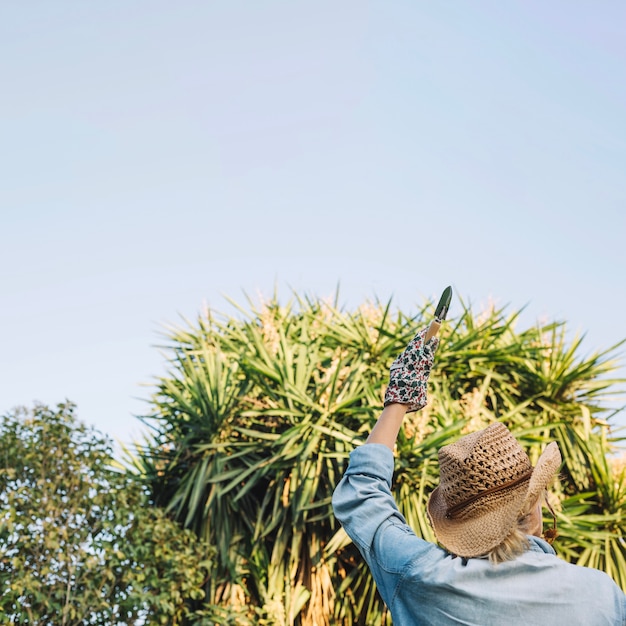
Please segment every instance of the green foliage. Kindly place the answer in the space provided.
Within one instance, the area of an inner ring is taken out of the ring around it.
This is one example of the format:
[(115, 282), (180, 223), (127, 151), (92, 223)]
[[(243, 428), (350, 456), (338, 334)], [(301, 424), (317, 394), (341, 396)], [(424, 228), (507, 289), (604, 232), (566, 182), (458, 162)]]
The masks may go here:
[(207, 553), (190, 531), (184, 531), (159, 509), (151, 506), (145, 489), (135, 477), (113, 471), (111, 447), (106, 440), (76, 421), (72, 404), (64, 404), (52, 409), (38, 405), (31, 411), (20, 409), (1, 418), (0, 433), (0, 607), (2, 623), (63, 626), (129, 624), (184, 624), (191, 613), (191, 604), (205, 596), (202, 588), (208, 573)]
[[(349, 452), (364, 440), (380, 411), (390, 363), (433, 312), (428, 303), (412, 318), (377, 302), (347, 313), (324, 301), (297, 299), (283, 307), (275, 298), (258, 308), (240, 309), (241, 317), (217, 317), (211, 312), (186, 327), (168, 331), (169, 373), (158, 380), (153, 400), (154, 413), (145, 420), (155, 431), (134, 462), (151, 484), (154, 499), (216, 549), (216, 566), (207, 586), (207, 610), (227, 612), (237, 624), (389, 624), (389, 619), (360, 556), (332, 515), (330, 496), (347, 465)], [(564, 455), (563, 479), (558, 488), (560, 525), (564, 541), (559, 550), (563, 558), (606, 569), (625, 589), (624, 492), (609, 462), (616, 441), (610, 429), (610, 400), (622, 381), (609, 378), (616, 368), (615, 348), (582, 358), (578, 336), (568, 343), (564, 323), (553, 323), (516, 331), (517, 316), (494, 310), (477, 316), (467, 307), (456, 320), (445, 323), (431, 381), (429, 407), (407, 417), (397, 445), (394, 490), (399, 506), (419, 535), (434, 540), (425, 513), (426, 500), (438, 480), (437, 449), (461, 435), (500, 419), (516, 433), (535, 462), (546, 442), (556, 438)]]

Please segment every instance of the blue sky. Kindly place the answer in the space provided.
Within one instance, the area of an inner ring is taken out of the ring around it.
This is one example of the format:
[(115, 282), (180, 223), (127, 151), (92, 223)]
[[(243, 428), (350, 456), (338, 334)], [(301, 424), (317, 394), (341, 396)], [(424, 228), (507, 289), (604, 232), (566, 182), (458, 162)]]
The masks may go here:
[(340, 300), (347, 308), (376, 297), (409, 311), (449, 285), (477, 310), (492, 301), (515, 310), (525, 307), (524, 320), (567, 320), (570, 331), (585, 333), (584, 351), (606, 348), (625, 338), (626, 204), (626, 5), (622, 2), (521, 1), (257, 2), (71, 2), (57, 0), (46, 3), (4, 2), (0, 7), (0, 177), (0, 207), (2, 219), (0, 337), (0, 413), (38, 400), (52, 405), (67, 398), (77, 403), (80, 418), (116, 439), (128, 442), (142, 431), (134, 415), (147, 413), (152, 380), (163, 372), (164, 358), (157, 348), (164, 325), (195, 317), (204, 305), (228, 311), (226, 296), (239, 300), (296, 292), (324, 297), (340, 289)]

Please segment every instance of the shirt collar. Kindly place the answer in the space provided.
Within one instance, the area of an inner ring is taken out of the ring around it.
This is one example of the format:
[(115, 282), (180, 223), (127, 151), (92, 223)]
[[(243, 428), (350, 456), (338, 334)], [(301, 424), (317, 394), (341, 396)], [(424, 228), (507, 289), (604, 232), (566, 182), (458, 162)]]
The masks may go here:
[(552, 555), (556, 555), (556, 553), (552, 546), (544, 540), (538, 537), (534, 536), (528, 536), (530, 543), (530, 551), (545, 553)]

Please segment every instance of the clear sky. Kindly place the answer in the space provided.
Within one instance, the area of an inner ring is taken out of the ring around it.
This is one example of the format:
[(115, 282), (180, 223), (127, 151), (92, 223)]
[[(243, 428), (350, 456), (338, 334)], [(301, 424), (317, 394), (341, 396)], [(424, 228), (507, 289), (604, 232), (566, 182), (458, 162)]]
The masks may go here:
[(325, 297), (340, 287), (340, 301), (348, 308), (375, 297), (408, 311), (448, 286), (478, 310), (491, 300), (516, 310), (526, 306), (526, 320), (566, 320), (571, 331), (585, 333), (584, 350), (607, 348), (626, 337), (626, 37), (626, 4), (622, 1), (446, 0), (277, 2), (136, 0), (23, 2), (9, 0), (0, 4), (0, 208), (1, 214), (0, 413), (37, 400), (51, 405), (68, 398), (78, 404), (79, 417), (116, 439), (129, 442), (143, 430), (135, 415), (147, 412), (152, 380), (164, 371), (164, 358), (157, 348), (164, 325), (195, 317), (205, 305), (228, 311), (225, 295), (245, 303), (245, 296), (299, 293)]

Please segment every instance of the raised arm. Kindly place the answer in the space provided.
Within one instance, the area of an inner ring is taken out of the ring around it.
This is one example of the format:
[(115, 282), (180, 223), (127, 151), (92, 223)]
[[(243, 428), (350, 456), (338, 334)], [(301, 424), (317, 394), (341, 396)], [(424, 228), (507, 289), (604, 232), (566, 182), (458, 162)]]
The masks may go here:
[(384, 445), (393, 450), (403, 419), (407, 412), (407, 406), (402, 404), (392, 403), (385, 407), (365, 443), (379, 443)]

